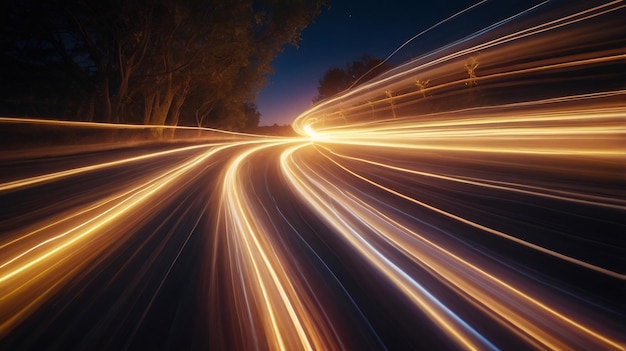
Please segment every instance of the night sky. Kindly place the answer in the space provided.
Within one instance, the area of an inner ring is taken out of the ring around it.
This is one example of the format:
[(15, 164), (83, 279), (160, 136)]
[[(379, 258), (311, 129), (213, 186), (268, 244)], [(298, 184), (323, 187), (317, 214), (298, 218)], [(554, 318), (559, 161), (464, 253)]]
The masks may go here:
[[(253, 40), (274, 34), (279, 15), (248, 33), (249, 2), (198, 2), (200, 11), (187, 11), (177, 0), (119, 9), (102, 0), (56, 1), (10, 0), (20, 6), (7, 21), (0, 21), (0, 108), (0, 300), (0, 351), (145, 350), (526, 350), (545, 349), (625, 351), (625, 292), (626, 174), (624, 117), (626, 113), (625, 0), (417, 0), (407, 1), (335, 0), (303, 31), (299, 49), (288, 47), (273, 63), (275, 71), (257, 100), (262, 126), (292, 124), (291, 128), (254, 128), (258, 117), (237, 91), (262, 78), (267, 61), (249, 66)], [(365, 55), (386, 61), (392, 70), (349, 92), (329, 98), (310, 110), (320, 80), (330, 68), (344, 68)], [(15, 118), (1, 110), (16, 111), (31, 118)], [(182, 127), (187, 123), (227, 129)], [(105, 9), (60, 7), (87, 4)], [(226, 46), (246, 32), (245, 41)], [(84, 71), (71, 66), (84, 60)]]
[[(423, 0), (417, 1), (335, 0), (303, 31), (299, 49), (290, 46), (272, 63), (276, 73), (271, 75), (256, 101), (259, 110), (262, 114), (260, 125), (289, 124), (303, 111), (311, 105), (311, 100), (317, 93), (318, 82), (327, 70), (333, 67), (344, 68), (346, 64), (355, 60), (366, 54), (378, 58), (385, 58), (406, 41), (436, 23), (468, 7), (481, 2), (477, 0)], [(413, 41), (394, 56), (392, 62), (399, 63), (420, 55), (448, 43), (507, 16), (519, 9), (528, 8), (539, 1), (489, 1), (481, 5)]]

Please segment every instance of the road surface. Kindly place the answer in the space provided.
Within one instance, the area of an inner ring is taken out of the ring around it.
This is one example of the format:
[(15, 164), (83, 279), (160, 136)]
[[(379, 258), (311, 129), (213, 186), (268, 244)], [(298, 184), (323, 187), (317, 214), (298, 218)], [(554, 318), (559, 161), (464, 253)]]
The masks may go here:
[(486, 348), (523, 345), (530, 348), (543, 345), (617, 349), (623, 344), (624, 299), (624, 194), (619, 192), (623, 165), (604, 160), (547, 156), (424, 151), (315, 142), (303, 138), (191, 145), (163, 145), (6, 162), (2, 166), (3, 182), (0, 186), (2, 241), (2, 343), (12, 349), (248, 349), (260, 345), (301, 348), (309, 342), (313, 349), (413, 348), (455, 348), (459, 344)]
[[(176, 142), (100, 148), (85, 144), (33, 151), (4, 149), (0, 161), (0, 350), (252, 350), (505, 349), (626, 350), (626, 198), (624, 54), (623, 49), (623, 1), (584, 6), (579, 3), (527, 20), (537, 7), (405, 64), (307, 110), (292, 123), (302, 138), (275, 138), (230, 134), (227, 139), (192, 130), (195, 139), (178, 138)], [(61, 128), (134, 128), (155, 136), (150, 126), (114, 126), (101, 124), (31, 121), (39, 125), (48, 123)], [(27, 121), (0, 119), (10, 127)]]

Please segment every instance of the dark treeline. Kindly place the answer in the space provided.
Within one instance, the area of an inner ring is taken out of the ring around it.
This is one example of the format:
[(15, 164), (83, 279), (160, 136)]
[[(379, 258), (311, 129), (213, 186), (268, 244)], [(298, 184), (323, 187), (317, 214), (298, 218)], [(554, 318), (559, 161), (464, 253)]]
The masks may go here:
[(253, 102), (267, 75), (272, 71), (270, 63), (286, 44), (297, 45), (301, 32), (319, 12), (323, 2), (319, 0), (84, 0), (7, 0), (0, 4), (0, 115), (62, 119), (166, 125), (195, 125), (237, 130), (249, 129), (258, 125), (260, 115)]
[(330, 97), (343, 91), (348, 89), (354, 85), (362, 84), (380, 74), (391, 67), (386, 65), (382, 59), (370, 57), (369, 55), (365, 55), (350, 63), (346, 64), (345, 68), (334, 67), (329, 69), (324, 75), (320, 81), (317, 89), (319, 93), (311, 100), (315, 103)]

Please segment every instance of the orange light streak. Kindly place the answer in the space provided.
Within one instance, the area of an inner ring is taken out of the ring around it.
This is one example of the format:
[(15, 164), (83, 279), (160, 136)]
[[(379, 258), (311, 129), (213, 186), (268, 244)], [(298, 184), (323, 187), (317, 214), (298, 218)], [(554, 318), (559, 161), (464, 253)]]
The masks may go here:
[[(231, 349), (330, 350), (349, 349), (358, 333), (334, 320), (333, 303), (343, 298), (353, 303), (354, 320), (363, 319), (374, 335), (381, 321), (370, 325), (366, 318), (380, 318), (365, 305), (386, 299), (402, 301), (405, 314), (425, 322), (421, 327), (461, 350), (506, 349), (505, 341), (515, 340), (527, 348), (626, 350), (622, 310), (597, 296), (592, 283), (576, 281), (575, 272), (614, 285), (626, 283), (626, 273), (618, 260), (623, 259), (618, 234), (626, 214), (623, 186), (626, 160), (626, 93), (623, 83), (626, 61), (623, 44), (624, 1), (612, 1), (583, 9), (551, 8), (546, 1), (397, 67), (310, 108), (292, 122), (299, 138), (269, 137), (222, 131), (206, 128), (127, 125), (0, 118), (0, 123), (32, 123), (71, 128), (136, 129), (204, 131), (221, 135), (193, 146), (159, 145), (159, 152), (138, 150), (130, 156), (70, 163), (22, 176), (3, 176), (0, 195), (17, 202), (23, 193), (40, 200), (38, 191), (93, 175), (119, 184), (106, 184), (87, 195), (80, 187), (58, 212), (33, 204), (33, 214), (21, 214), (0, 238), (0, 337), (7, 337), (47, 302), (65, 298), (64, 287), (81, 285), (100, 262), (120, 259), (125, 267), (138, 250), (125, 244), (138, 239), (146, 248), (161, 225), (142, 226), (174, 208), (184, 208), (167, 238), (184, 237), (154, 287), (141, 287), (149, 298), (126, 346), (130, 345), (194, 233), (201, 233), (208, 246), (205, 300), (210, 309), (199, 309), (211, 327), (213, 345)], [(182, 204), (172, 204), (181, 191), (200, 203), (191, 231), (177, 232), (191, 210)], [(356, 275), (344, 286), (340, 276), (357, 271)], [(330, 280), (343, 290), (319, 289)], [(449, 18), (464, 14), (486, 2), (481, 1)], [(572, 274), (541, 266), (545, 261)], [(304, 262), (302, 251), (320, 261)], [(153, 263), (167, 242), (154, 251)], [(358, 291), (364, 287), (379, 289), (371, 293)], [(325, 255), (340, 263), (324, 263)], [(277, 207), (287, 202), (293, 209)], [(363, 293), (363, 300), (350, 296)]]

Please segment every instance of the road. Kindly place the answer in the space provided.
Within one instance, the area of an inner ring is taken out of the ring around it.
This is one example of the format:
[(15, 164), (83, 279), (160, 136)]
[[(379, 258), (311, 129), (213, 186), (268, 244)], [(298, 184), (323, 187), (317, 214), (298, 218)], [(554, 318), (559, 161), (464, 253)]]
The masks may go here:
[(577, 160), (550, 155), (497, 155), (451, 151), (422, 151), (316, 142), (306, 139), (275, 139), (191, 145), (163, 145), (4, 162), (2, 190), (2, 343), (12, 349), (248, 349), (261, 345), (291, 349), (436, 348), (474, 347), (496, 348), (508, 345), (580, 347), (619, 349), (624, 343), (624, 224), (623, 164), (581, 156)]
[(85, 143), (54, 148), (38, 141), (36, 150), (4, 150), (0, 160), (0, 350), (265, 350), (410, 350), (476, 350), (505, 349), (626, 350), (626, 181), (624, 103), (623, 2), (617, 1), (583, 8), (584, 3), (535, 17), (539, 23), (508, 19), (474, 35), (395, 68), (373, 80), (317, 104), (295, 119), (293, 127), (302, 137), (278, 138), (229, 133), (227, 137), (190, 128), (192, 137), (163, 133), (163, 127), (0, 119), (0, 131), (33, 130), (44, 137), (46, 123), (62, 135), (84, 135), (79, 128), (140, 130), (145, 136), (170, 135), (175, 142), (109, 144), (104, 148)]

